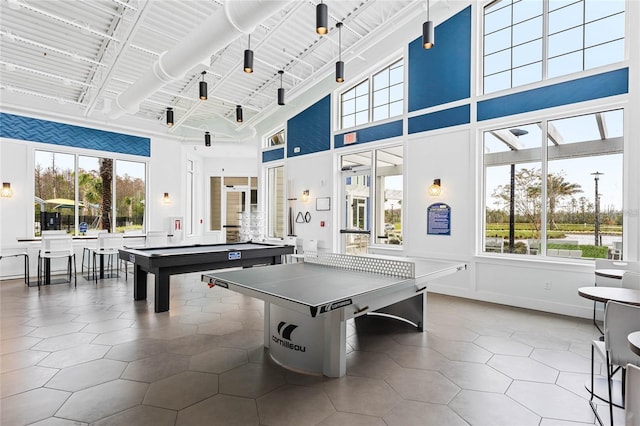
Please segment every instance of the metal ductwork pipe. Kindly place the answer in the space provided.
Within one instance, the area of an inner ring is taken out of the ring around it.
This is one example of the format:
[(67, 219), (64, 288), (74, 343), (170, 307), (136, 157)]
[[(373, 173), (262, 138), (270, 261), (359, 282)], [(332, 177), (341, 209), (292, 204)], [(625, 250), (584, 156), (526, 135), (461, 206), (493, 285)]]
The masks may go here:
[(242, 34), (253, 32), (256, 26), (291, 2), (292, 0), (277, 1), (269, 0), (246, 1), (240, 0), (227, 0), (224, 6), (224, 14), (216, 13), (210, 16), (197, 28), (170, 50), (162, 53), (152, 68), (116, 98), (109, 118), (116, 119), (127, 113), (133, 114), (137, 112), (142, 101), (167, 84), (184, 78), (184, 75), (198, 64), (208, 63), (210, 57), (233, 41)]

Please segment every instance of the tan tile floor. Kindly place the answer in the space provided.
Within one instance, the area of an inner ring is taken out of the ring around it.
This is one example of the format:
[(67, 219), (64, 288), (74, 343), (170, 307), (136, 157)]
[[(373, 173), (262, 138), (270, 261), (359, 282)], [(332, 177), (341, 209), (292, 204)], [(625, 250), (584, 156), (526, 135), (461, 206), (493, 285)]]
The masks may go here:
[[(429, 295), (427, 332), (420, 333), (401, 323), (389, 319), (369, 317), (348, 326), (347, 376), (337, 379), (301, 375), (276, 366), (262, 348), (262, 302), (220, 288), (210, 289), (199, 281), (199, 273), (172, 277), (171, 311), (154, 314), (151, 288), (149, 300), (133, 302), (131, 284), (122, 277), (93, 282), (79, 277), (77, 290), (65, 284), (27, 289), (21, 280), (0, 281), (1, 310), (0, 383), (0, 424), (9, 426), (30, 424), (63, 426), (68, 425), (368, 425), (582, 425), (595, 423), (584, 385), (590, 374), (590, 341), (597, 336), (591, 321), (433, 294)], [(622, 409), (613, 413), (617, 424), (624, 424)], [(601, 404), (600, 411), (608, 422), (607, 405)]]

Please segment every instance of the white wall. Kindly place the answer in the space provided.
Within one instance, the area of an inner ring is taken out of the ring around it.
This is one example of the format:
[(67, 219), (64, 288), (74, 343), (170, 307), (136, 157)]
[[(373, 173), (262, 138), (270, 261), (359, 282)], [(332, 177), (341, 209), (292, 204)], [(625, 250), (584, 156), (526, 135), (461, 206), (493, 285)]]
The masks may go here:
[[(477, 70), (482, 58), (472, 57), (472, 74), (471, 121), (469, 125), (405, 136), (405, 190), (403, 204), (403, 254), (466, 261), (469, 269), (430, 284), (430, 291), (522, 307), (589, 318), (594, 304), (578, 296), (578, 287), (594, 285), (593, 260), (534, 259), (523, 255), (490, 256), (481, 254), (480, 243), (482, 228), (482, 131), (495, 126), (511, 125), (506, 123), (527, 123), (559, 116), (569, 116), (613, 108), (625, 107), (624, 177), (625, 185), (624, 201), (625, 253), (628, 260), (638, 260), (640, 253), (640, 122), (640, 50), (635, 47), (640, 43), (640, 27), (629, 23), (640, 22), (640, 2), (630, 1), (627, 6), (629, 60), (621, 66), (629, 66), (629, 94), (477, 123), (475, 119), (475, 101), (487, 97), (473, 94), (479, 78)], [(295, 224), (298, 236), (322, 239), (333, 239), (335, 245), (326, 247), (337, 251), (339, 223), (334, 223), (340, 214), (340, 206), (337, 201), (340, 172), (337, 159), (343, 153), (339, 150), (284, 160), (286, 177), (295, 181), (297, 193), (309, 186), (313, 198), (314, 188), (324, 192), (317, 182), (333, 180), (331, 223), (327, 230), (319, 231), (313, 219), (312, 226)], [(375, 50), (364, 50), (347, 68), (365, 74), (385, 64), (387, 59), (398, 52), (398, 46), (418, 37), (421, 17), (416, 17), (414, 21), (398, 26), (398, 30), (376, 45)], [(432, 202), (445, 202), (451, 207), (451, 236), (426, 235), (427, 208)], [(478, 28), (481, 21), (481, 3), (460, 1), (450, 8), (439, 8), (435, 19), (436, 25), (472, 3), (473, 9), (472, 51), (477, 55), (481, 45)], [(308, 91), (307, 103), (288, 107), (287, 116), (291, 117), (325, 96), (331, 85), (329, 76)], [(427, 196), (427, 188), (435, 178), (441, 178), (443, 190), (439, 198)], [(259, 130), (273, 130), (283, 119), (281, 109), (276, 117), (261, 123)], [(387, 249), (383, 245), (370, 247), (370, 253), (398, 254), (397, 247)], [(373, 149), (390, 141), (362, 144), (361, 149)], [(622, 67), (618, 64), (608, 68), (585, 72), (586, 75)], [(348, 72), (348, 81), (357, 80), (352, 71)], [(555, 81), (576, 79), (574, 74)], [(408, 115), (404, 115), (405, 135)], [(412, 115), (432, 111), (418, 111)]]
[[(297, 200), (293, 202), (294, 208), (294, 220), (300, 212), (304, 217), (308, 211), (311, 220), (307, 223), (295, 223), (295, 234), (299, 239), (298, 245), (302, 245), (302, 239), (314, 239), (318, 241), (318, 249), (325, 251), (335, 251), (334, 244), (334, 236), (339, 232), (340, 224), (336, 222), (337, 184), (333, 178), (333, 155), (329, 152), (323, 152), (293, 158), (287, 161), (285, 172), (286, 179), (292, 182)], [(316, 198), (331, 197), (331, 211), (316, 211)], [(310, 196), (308, 202), (302, 201), (302, 191), (309, 189)], [(322, 220), (326, 226), (321, 227)]]

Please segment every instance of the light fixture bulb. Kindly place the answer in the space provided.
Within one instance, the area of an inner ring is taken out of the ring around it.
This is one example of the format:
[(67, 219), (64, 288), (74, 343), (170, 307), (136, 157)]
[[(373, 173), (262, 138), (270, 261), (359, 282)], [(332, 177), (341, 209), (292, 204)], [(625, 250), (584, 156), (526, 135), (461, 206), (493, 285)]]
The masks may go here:
[(236, 105), (236, 120), (238, 123), (242, 123), (243, 121), (243, 110), (241, 105)]
[(166, 124), (169, 128), (170, 127), (174, 125), (174, 116), (173, 109), (169, 107), (168, 106), (166, 113)]
[(341, 29), (344, 23), (340, 22), (339, 22), (335, 25), (337, 26), (339, 30), (339, 59), (336, 63), (336, 67), (335, 76), (336, 82), (340, 83), (344, 82), (344, 63), (341, 59)]
[(284, 72), (283, 70), (279, 70), (278, 72), (280, 75), (280, 88), (278, 88), (277, 95), (278, 105), (282, 105), (281, 106), (285, 105), (285, 90), (282, 86), (282, 79)]
[(433, 184), (429, 187), (428, 191), (430, 196), (436, 197), (440, 195), (441, 195), (441, 180), (439, 179), (434, 179)]
[(248, 47), (244, 52), (244, 64), (243, 69), (245, 73), (253, 73), (253, 66), (254, 52), (251, 50), (250, 45), (250, 34), (249, 36)]
[(4, 198), (11, 198), (13, 195), (13, 191), (9, 182), (3, 182), (1, 191), (0, 192), (0, 196)]
[(205, 77), (206, 71), (204, 71), (200, 74), (202, 74), (202, 81), (200, 81), (199, 86), (199, 96), (200, 100), (206, 100), (208, 99), (208, 95), (207, 82), (205, 81)]
[(326, 35), (328, 32), (328, 6), (322, 2), (316, 6), (316, 30), (317, 34), (321, 35)]

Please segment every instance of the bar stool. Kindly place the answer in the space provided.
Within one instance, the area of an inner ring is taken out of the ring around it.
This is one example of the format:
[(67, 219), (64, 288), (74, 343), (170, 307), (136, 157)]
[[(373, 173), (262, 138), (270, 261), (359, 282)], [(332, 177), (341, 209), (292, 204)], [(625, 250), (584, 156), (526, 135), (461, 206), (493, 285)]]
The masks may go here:
[(24, 281), (26, 286), (28, 287), (30, 283), (29, 262), (29, 258), (28, 254), (25, 250), (24, 252), (9, 254), (4, 254), (0, 253), (0, 260), (3, 258), (14, 257), (18, 257), (23, 256), (24, 258)]
[[(102, 233), (98, 235), (97, 245), (96, 249), (92, 249), (93, 272), (94, 279), (97, 285), (98, 275), (96, 272), (96, 258), (100, 256), (100, 269), (99, 274), (101, 279), (104, 278), (104, 257), (107, 256), (107, 263), (112, 273), (114, 262), (116, 265), (117, 276), (119, 277), (119, 270), (117, 262), (119, 253), (119, 249), (123, 247), (123, 234), (120, 233), (116, 234)], [(113, 258), (115, 255), (115, 263)]]
[(72, 269), (74, 276), (74, 286), (77, 287), (77, 270), (75, 253), (73, 249), (73, 241), (70, 235), (66, 234), (42, 234), (42, 246), (38, 255), (38, 286), (39, 290), (42, 282), (42, 278), (44, 273), (44, 284), (50, 284), (50, 278), (51, 260), (67, 258), (67, 272), (69, 283), (71, 283)]

